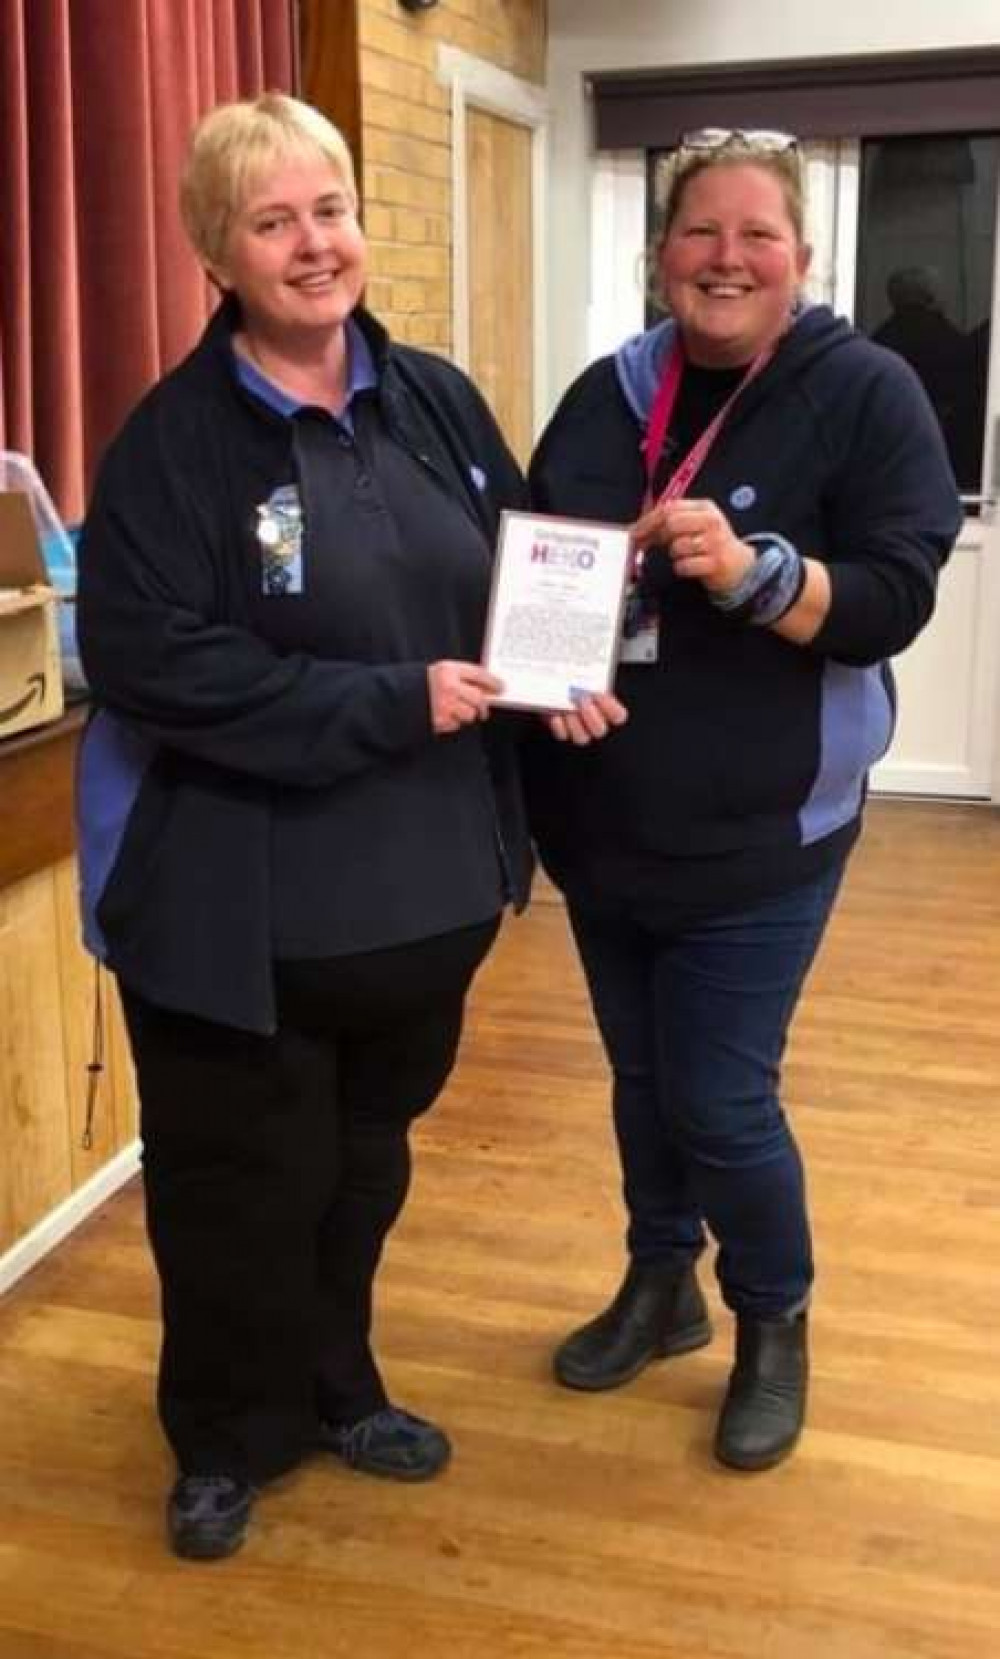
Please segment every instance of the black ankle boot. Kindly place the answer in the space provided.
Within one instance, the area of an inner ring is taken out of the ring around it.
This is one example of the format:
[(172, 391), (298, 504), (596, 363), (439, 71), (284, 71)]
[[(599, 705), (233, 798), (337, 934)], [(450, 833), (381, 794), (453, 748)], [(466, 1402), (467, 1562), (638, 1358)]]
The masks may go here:
[(606, 1311), (570, 1335), (554, 1354), (555, 1376), (566, 1387), (596, 1391), (613, 1388), (633, 1379), (651, 1360), (689, 1351), (708, 1343), (712, 1333), (707, 1311), (692, 1265), (671, 1262), (643, 1266), (632, 1263), (616, 1296)]
[(737, 1315), (736, 1359), (719, 1421), (715, 1445), (716, 1456), (724, 1464), (744, 1470), (762, 1470), (775, 1465), (792, 1451), (801, 1433), (805, 1417), (808, 1375), (807, 1322), (805, 1312), (790, 1317), (766, 1320)]

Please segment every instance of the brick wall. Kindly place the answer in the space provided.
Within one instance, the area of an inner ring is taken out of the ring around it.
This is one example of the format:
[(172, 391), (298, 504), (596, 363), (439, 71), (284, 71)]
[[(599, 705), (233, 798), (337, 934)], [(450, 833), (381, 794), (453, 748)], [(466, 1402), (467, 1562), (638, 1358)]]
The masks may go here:
[(426, 13), (409, 14), (394, 0), (358, 0), (358, 26), (361, 75), (364, 221), (371, 254), (368, 302), (397, 339), (448, 353), (451, 348), (451, 92), (436, 79), (437, 48), (442, 44), (452, 45), (529, 81), (545, 80), (546, 0), (445, 0)]

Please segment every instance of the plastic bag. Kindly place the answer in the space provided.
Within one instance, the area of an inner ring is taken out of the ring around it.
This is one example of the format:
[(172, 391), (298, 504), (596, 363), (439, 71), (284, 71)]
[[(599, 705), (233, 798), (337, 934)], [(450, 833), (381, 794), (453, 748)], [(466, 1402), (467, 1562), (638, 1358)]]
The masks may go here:
[(87, 689), (77, 647), (75, 607), (77, 584), (76, 544), (80, 527), (68, 529), (63, 522), (35, 467), (28, 457), (15, 452), (0, 451), (0, 490), (21, 491), (28, 497), (49, 579), (59, 598), (58, 614), (63, 683), (67, 694), (78, 696)]

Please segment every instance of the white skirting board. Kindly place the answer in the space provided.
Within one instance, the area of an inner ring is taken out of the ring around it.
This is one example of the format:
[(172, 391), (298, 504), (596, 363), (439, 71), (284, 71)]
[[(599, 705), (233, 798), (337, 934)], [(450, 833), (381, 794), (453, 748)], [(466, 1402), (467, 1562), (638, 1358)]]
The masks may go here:
[(0, 1258), (0, 1296), (4, 1293), (68, 1235), (76, 1227), (134, 1175), (140, 1167), (140, 1142), (135, 1140), (95, 1173), (88, 1181), (54, 1209)]

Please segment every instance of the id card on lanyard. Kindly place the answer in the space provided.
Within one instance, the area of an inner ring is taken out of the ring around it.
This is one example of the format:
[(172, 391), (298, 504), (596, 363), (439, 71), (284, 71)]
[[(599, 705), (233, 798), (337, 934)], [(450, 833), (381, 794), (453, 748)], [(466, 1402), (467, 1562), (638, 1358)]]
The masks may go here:
[[(676, 468), (659, 497), (653, 498), (652, 486), (679, 394), (684, 368), (684, 354), (680, 339), (675, 337), (652, 404), (643, 451), (647, 482), (643, 503), (643, 514), (653, 507), (683, 497), (700, 470), (737, 398), (750, 381), (764, 366), (772, 354), (768, 347), (756, 357), (732, 393)], [(627, 588), (619, 663), (653, 664), (658, 660), (660, 645), (660, 613), (655, 597), (641, 592), (637, 568)]]

